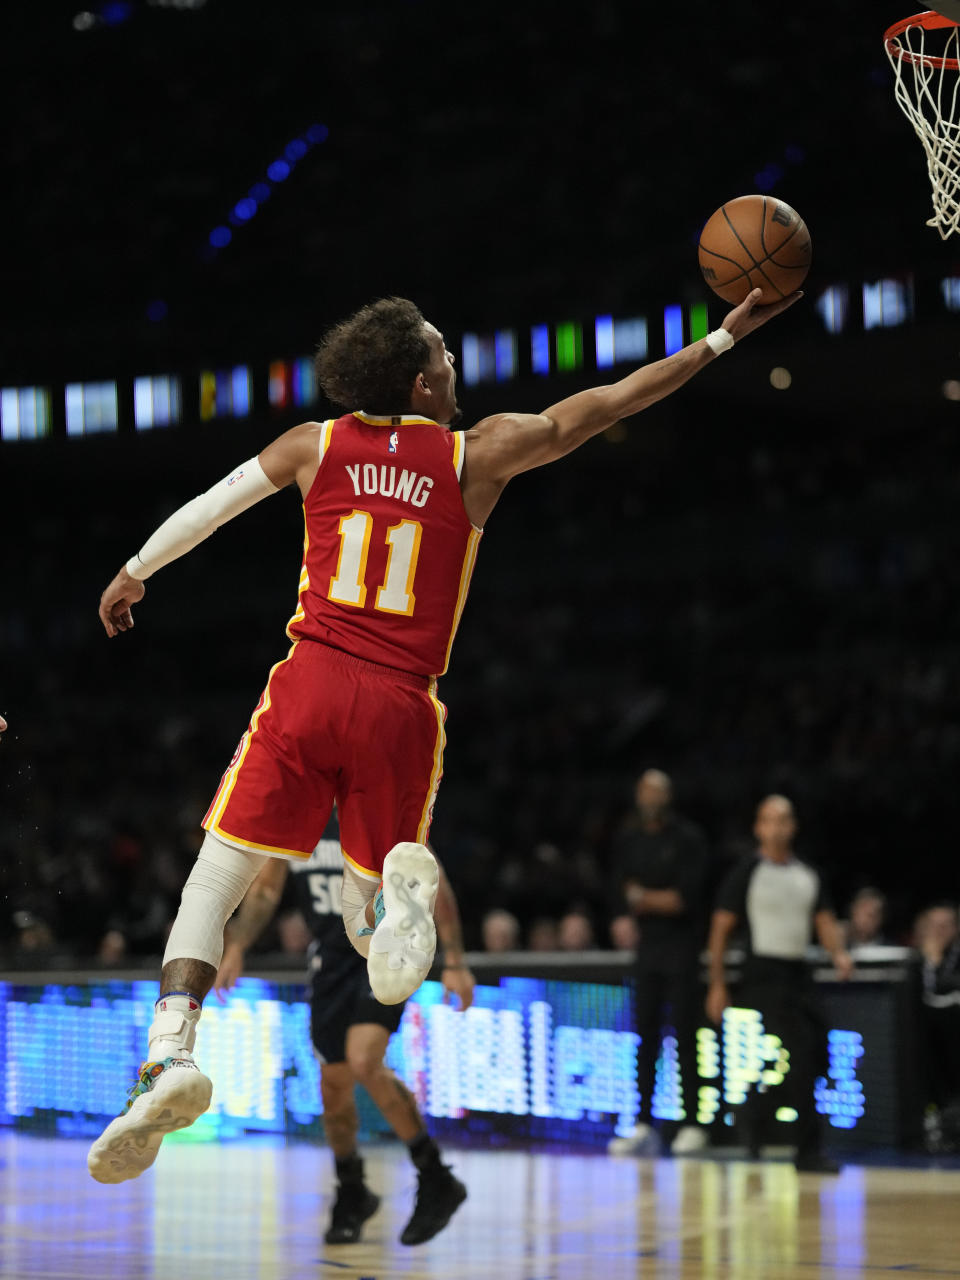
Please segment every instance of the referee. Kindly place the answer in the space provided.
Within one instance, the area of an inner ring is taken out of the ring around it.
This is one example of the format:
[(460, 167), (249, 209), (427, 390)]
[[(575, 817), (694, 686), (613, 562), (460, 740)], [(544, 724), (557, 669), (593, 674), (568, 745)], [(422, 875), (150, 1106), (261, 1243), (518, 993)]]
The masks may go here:
[[(784, 1089), (797, 1113), (795, 1163), (797, 1170), (836, 1174), (839, 1168), (824, 1156), (814, 1096), (815, 1081), (827, 1071), (827, 1030), (805, 955), (813, 931), (830, 956), (840, 979), (849, 978), (853, 965), (818, 871), (794, 856), (792, 848), (797, 826), (793, 805), (785, 796), (770, 795), (759, 804), (753, 830), (758, 843), (757, 856), (744, 860), (730, 871), (719, 889), (709, 937), (710, 982), (706, 1007), (710, 1020), (719, 1025), (730, 1001), (725, 979), (724, 958), (728, 940), (738, 924), (746, 924), (748, 941), (738, 1005), (760, 1011), (765, 1031), (779, 1037), (788, 1049), (790, 1065)], [(754, 1088), (749, 1095), (744, 1110), (748, 1148), (753, 1156), (759, 1152), (761, 1095)]]

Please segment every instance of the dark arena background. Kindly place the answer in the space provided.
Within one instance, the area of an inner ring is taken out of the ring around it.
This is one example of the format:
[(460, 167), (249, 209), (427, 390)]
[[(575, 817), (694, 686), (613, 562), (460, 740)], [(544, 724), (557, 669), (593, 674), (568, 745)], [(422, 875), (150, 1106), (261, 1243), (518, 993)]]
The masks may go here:
[[(960, 964), (955, 905), (960, 897), (960, 241), (936, 234), (923, 149), (897, 105), (882, 33), (911, 10), (893, 3), (663, 5), (242, 0), (110, 0), (87, 9), (53, 0), (4, 11), (0, 385), (0, 803), (0, 1276), (501, 1278), (750, 1277), (960, 1275), (953, 1201), (960, 1190)], [(410, 1003), (388, 1053), (471, 1195), (443, 1235), (413, 1251), (395, 1244), (414, 1178), (402, 1148), (361, 1089), (361, 1137), (384, 1209), (350, 1248), (322, 1242), (333, 1178), (304, 993), (303, 924), (285, 901), (226, 1005), (209, 996), (196, 1051), (215, 1088), (211, 1112), (164, 1147), (152, 1172), (118, 1189), (90, 1181), (86, 1146), (120, 1108), (143, 1055), (164, 942), (202, 835), (199, 824), (274, 663), (285, 655), (302, 554), (303, 511), (292, 489), (254, 508), (148, 582), (134, 632), (108, 642), (96, 614), (101, 591), (160, 521), (295, 423), (330, 418), (311, 361), (322, 332), (366, 302), (392, 294), (413, 298), (454, 354), (465, 427), (498, 410), (536, 412), (581, 388), (611, 382), (717, 329), (730, 309), (707, 289), (696, 262), (700, 228), (723, 202), (750, 192), (789, 202), (806, 220), (814, 252), (803, 300), (660, 404), (609, 429), (563, 461), (512, 480), (488, 524), (441, 698), (449, 709), (444, 774), (431, 834), (457, 895), (478, 997), (465, 1014), (444, 1003), (437, 971)], [(761, 1160), (747, 1160), (736, 1118), (750, 1083), (781, 1088), (791, 1053), (746, 1006), (697, 1031), (698, 1115), (685, 1116), (669, 1025), (659, 1062), (654, 1117), (702, 1125), (710, 1142), (692, 1158), (607, 1155), (638, 1118), (635, 964), (609, 927), (623, 909), (612, 865), (640, 774), (653, 767), (670, 775), (676, 811), (705, 833), (710, 896), (739, 859), (752, 856), (755, 807), (771, 792), (790, 797), (798, 818), (797, 854), (823, 871), (839, 919), (866, 886), (885, 897), (884, 933), (842, 984), (816, 947), (809, 954), (831, 1034), (816, 1100), (840, 1177), (796, 1173), (788, 1158), (793, 1112), (772, 1107)], [(952, 921), (944, 960), (923, 951), (928, 909)], [(515, 940), (495, 952), (483, 924), (498, 909), (515, 918)]]

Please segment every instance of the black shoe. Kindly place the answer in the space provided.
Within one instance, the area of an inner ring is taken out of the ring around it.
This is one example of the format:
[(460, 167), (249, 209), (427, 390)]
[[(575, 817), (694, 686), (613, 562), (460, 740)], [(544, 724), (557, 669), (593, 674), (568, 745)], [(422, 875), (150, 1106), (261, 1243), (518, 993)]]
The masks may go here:
[(760, 1160), (762, 1150), (760, 1136), (756, 1128), (749, 1126), (740, 1126), (736, 1131), (736, 1136), (745, 1148), (746, 1158), (750, 1160)]
[(439, 1165), (420, 1172), (415, 1208), (400, 1237), (400, 1242), (405, 1245), (416, 1245), (430, 1240), (445, 1227), (454, 1213), (467, 1197), (466, 1187), (453, 1175), (448, 1165)]
[(376, 1212), (380, 1204), (380, 1198), (361, 1183), (337, 1183), (337, 1195), (332, 1211), (330, 1225), (325, 1236), (325, 1242), (329, 1244), (348, 1244), (358, 1241), (364, 1222)]
[(841, 1172), (840, 1166), (820, 1153), (815, 1152), (803, 1155), (798, 1155), (795, 1161), (795, 1167), (798, 1172), (809, 1172), (835, 1176)]

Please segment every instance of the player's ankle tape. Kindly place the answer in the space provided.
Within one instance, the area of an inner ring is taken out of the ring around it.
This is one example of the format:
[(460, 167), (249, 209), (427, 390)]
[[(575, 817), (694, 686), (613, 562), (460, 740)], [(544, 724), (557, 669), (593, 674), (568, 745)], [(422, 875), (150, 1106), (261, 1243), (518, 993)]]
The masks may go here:
[(733, 347), (735, 341), (731, 333), (723, 328), (705, 334), (705, 340), (715, 355), (721, 354)]

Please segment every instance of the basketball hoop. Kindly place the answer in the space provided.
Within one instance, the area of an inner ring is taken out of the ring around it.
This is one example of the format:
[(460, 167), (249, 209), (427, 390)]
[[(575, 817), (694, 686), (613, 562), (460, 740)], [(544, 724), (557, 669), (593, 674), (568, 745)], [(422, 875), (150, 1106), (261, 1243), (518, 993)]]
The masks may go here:
[(895, 91), (897, 101), (923, 144), (932, 188), (934, 215), (926, 224), (937, 229), (943, 240), (960, 229), (960, 83), (960, 25), (935, 11), (925, 11), (894, 24), (884, 33), (885, 48), (896, 78)]

